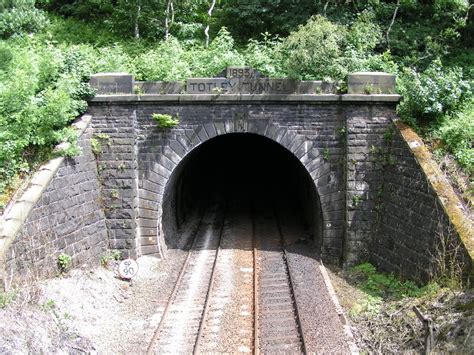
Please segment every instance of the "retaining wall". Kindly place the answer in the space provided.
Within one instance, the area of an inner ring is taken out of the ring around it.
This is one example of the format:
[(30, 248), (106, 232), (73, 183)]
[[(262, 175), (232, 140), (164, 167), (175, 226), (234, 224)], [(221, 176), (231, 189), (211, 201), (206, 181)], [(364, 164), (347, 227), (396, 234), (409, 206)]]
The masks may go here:
[(410, 128), (396, 119), (385, 136), (386, 144), (382, 156), (384, 166), (377, 204), (378, 213), (369, 254), (370, 260), (381, 269), (405, 278), (425, 281), (440, 275), (440, 270), (444, 270), (446, 276), (460, 277), (462, 273), (468, 276), (472, 266), (474, 236), (472, 223), (462, 211), (464, 208), (444, 175), (440, 170), (422, 141)]
[(106, 250), (108, 241), (104, 215), (101, 204), (100, 192), (95, 158), (91, 150), (90, 142), (92, 131), (90, 124), (91, 116), (83, 116), (77, 120), (76, 125), (83, 133), (78, 141), (83, 153), (73, 158), (57, 158), (44, 165), (33, 178), (24, 193), (3, 215), (0, 243), (0, 259), (3, 271), (3, 280), (6, 286), (12, 281), (28, 280), (57, 274), (57, 258), (62, 252), (72, 256), (72, 267), (84, 264), (98, 264), (101, 255)]

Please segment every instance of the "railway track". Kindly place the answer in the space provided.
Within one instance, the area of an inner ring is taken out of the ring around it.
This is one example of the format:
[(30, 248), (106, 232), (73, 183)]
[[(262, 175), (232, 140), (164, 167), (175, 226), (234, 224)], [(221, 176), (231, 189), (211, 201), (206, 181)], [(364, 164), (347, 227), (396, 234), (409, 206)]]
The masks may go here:
[(217, 205), (214, 208), (206, 212), (199, 223), (194, 233), (194, 239), (162, 316), (160, 322), (148, 347), (147, 354), (162, 353), (193, 353), (197, 350), (199, 334), (202, 328), (202, 322), (208, 301), (208, 296), (218, 255), (225, 215)]
[[(228, 352), (279, 353), (305, 353), (305, 343), (293, 288), (293, 284), (284, 246), (284, 239), (276, 211), (270, 206), (259, 206), (258, 217), (252, 213), (251, 224), (244, 232), (250, 233), (250, 250), (247, 255), (246, 265), (251, 265), (250, 291), (244, 291), (254, 300), (247, 313), (254, 321), (245, 323), (249, 330), (238, 329), (238, 316), (222, 319), (221, 323), (228, 322), (234, 324), (233, 335), (240, 334), (235, 341), (220, 345), (220, 351), (224, 348)], [(224, 263), (227, 259), (218, 257), (224, 233), (228, 238), (234, 231), (231, 226), (225, 226), (225, 212), (216, 206), (204, 214), (194, 233), (194, 240), (181, 270), (174, 288), (147, 351), (148, 354), (159, 353), (198, 353), (209, 352), (209, 331), (212, 327), (210, 320), (216, 321), (211, 309), (213, 302), (217, 302), (211, 295), (222, 294), (223, 287), (215, 281), (219, 262)], [(226, 297), (231, 298), (239, 297), (239, 291), (244, 288), (238, 284), (233, 284)], [(239, 248), (225, 239), (226, 247)], [(230, 338), (228, 334), (221, 335), (221, 341)], [(229, 326), (221, 332), (229, 331)], [(250, 344), (244, 347), (237, 344)]]
[(299, 320), (297, 303), (294, 293), (293, 284), (284, 246), (284, 240), (277, 214), (274, 208), (259, 208), (259, 217), (255, 217), (255, 246), (254, 254), (256, 269), (255, 280), (256, 284), (254, 296), (256, 308), (258, 312), (255, 316), (255, 344), (254, 349), (255, 353), (306, 353), (303, 331)]

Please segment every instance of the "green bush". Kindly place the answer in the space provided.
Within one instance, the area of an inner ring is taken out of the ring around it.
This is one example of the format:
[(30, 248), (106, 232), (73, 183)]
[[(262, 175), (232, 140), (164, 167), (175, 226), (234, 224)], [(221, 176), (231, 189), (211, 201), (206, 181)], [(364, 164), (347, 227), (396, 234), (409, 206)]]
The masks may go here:
[(419, 72), (414, 69), (405, 69), (399, 77), (398, 84), (398, 92), (404, 97), (398, 108), (398, 112), (403, 119), (415, 127), (421, 123), (431, 122), (447, 114), (454, 114), (472, 94), (472, 88), (468, 81), (463, 79), (463, 72), (461, 68), (457, 67), (450, 68), (443, 66), (440, 60), (434, 60), (424, 72)]
[(351, 275), (358, 280), (357, 282), (363, 291), (374, 297), (379, 297), (395, 299), (399, 299), (403, 297), (418, 297), (432, 290), (433, 285), (428, 285), (425, 287), (420, 287), (411, 281), (402, 281), (390, 274), (379, 273), (371, 263), (365, 263), (354, 267), (350, 271)]
[(154, 113), (153, 112), (152, 117), (156, 122), (158, 127), (161, 128), (171, 128), (175, 127), (179, 124), (179, 120), (178, 117), (174, 118), (173, 117), (173, 116), (166, 114), (162, 114)]
[(469, 174), (474, 174), (474, 100), (472, 100), (465, 106), (461, 112), (453, 116), (447, 116), (438, 123), (437, 128), (434, 133), (435, 137), (442, 139), (445, 144), (447, 149), (451, 152), (462, 167), (464, 167)]
[(48, 24), (48, 20), (43, 11), (39, 10), (34, 7), (35, 3), (35, 0), (3, 0), (0, 3), (0, 37), (5, 38), (15, 35), (26, 33), (38, 32)]
[(279, 54), (281, 41), (278, 37), (271, 38), (269, 34), (265, 33), (262, 41), (250, 39), (243, 53), (246, 64), (258, 70), (263, 74), (269, 77), (285, 77), (286, 73), (283, 71), (280, 52)]
[(60, 273), (64, 273), (68, 271), (70, 268), (72, 264), (72, 258), (70, 255), (63, 253), (61, 253), (57, 258), (57, 265), (60, 272)]
[(93, 92), (86, 81), (87, 77), (80, 64), (80, 58), (75, 63), (71, 58), (71, 52), (62, 50), (49, 44), (38, 43), (32, 40), (17, 42), (11, 41), (0, 44), (3, 53), (8, 53), (11, 58), (6, 70), (0, 70), (0, 193), (1, 195), (18, 174), (28, 173), (32, 165), (50, 154), (54, 146), (62, 142), (68, 142), (70, 147), (61, 154), (69, 155), (77, 151), (75, 144), (77, 138), (75, 131), (68, 125), (75, 117), (85, 111), (87, 106), (85, 100), (91, 96)]
[(380, 27), (374, 23), (372, 13), (364, 12), (349, 26), (334, 23), (321, 16), (312, 17), (306, 24), (288, 36), (279, 47), (278, 54), (282, 63), (283, 71), (287, 72), (289, 76), (300, 79), (332, 80), (339, 81), (345, 80), (348, 73), (359, 71), (383, 71), (393, 73), (397, 71), (397, 67), (388, 51), (378, 55), (374, 50), (381, 40), (382, 36)]
[(186, 53), (187, 61), (192, 75), (196, 77), (211, 77), (217, 75), (229, 66), (234, 66), (245, 65), (245, 61), (244, 57), (234, 46), (234, 41), (229, 32), (224, 28), (222, 28), (207, 49), (200, 46), (191, 47)]
[(340, 79), (345, 76), (346, 70), (340, 65), (340, 58), (342, 54), (347, 29), (343, 26), (335, 24), (321, 16), (314, 16), (304, 25), (299, 27), (298, 31), (293, 32), (282, 42), (281, 51), (282, 60), (284, 69), (291, 77), (301, 79)]
[(161, 42), (155, 47), (136, 57), (134, 61), (133, 60), (137, 80), (161, 80), (165, 81), (180, 80), (184, 80), (191, 76), (188, 60), (185, 55), (185, 50), (177, 39), (170, 37), (168, 40)]

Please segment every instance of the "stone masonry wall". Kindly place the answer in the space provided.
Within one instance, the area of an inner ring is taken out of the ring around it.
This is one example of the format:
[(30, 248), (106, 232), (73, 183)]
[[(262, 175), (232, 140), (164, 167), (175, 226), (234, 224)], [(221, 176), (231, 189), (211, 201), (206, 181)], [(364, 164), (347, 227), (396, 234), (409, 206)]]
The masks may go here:
[(346, 170), (347, 187), (346, 194), (346, 240), (344, 260), (345, 265), (352, 265), (369, 259), (369, 246), (375, 234), (378, 213), (378, 209), (384, 171), (384, 153), (386, 149), (386, 135), (390, 126), (395, 113), (393, 106), (381, 105), (350, 105), (345, 108), (347, 125)]
[(138, 183), (137, 176), (136, 129), (136, 107), (125, 105), (102, 105), (100, 106), (90, 106), (89, 113), (93, 115), (92, 125), (94, 129), (94, 137), (99, 144), (100, 151), (97, 155), (98, 171), (100, 177), (102, 198), (108, 233), (110, 240), (110, 248), (121, 250), (126, 257), (135, 257), (139, 255), (136, 220), (138, 195), (137, 191)]
[[(288, 149), (300, 160), (314, 181), (321, 203), (323, 218), (322, 255), (333, 261), (340, 261), (344, 236), (344, 137), (339, 134), (345, 125), (340, 105), (329, 104), (277, 103), (195, 103), (190, 104), (158, 102), (154, 103), (143, 102), (136, 104), (119, 103), (103, 104), (92, 104), (89, 111), (93, 118), (95, 134), (108, 134), (109, 144), (99, 158), (99, 172), (103, 183), (105, 204), (109, 206), (113, 201), (107, 195), (116, 190), (117, 213), (106, 211), (107, 222), (113, 246), (134, 249), (133, 240), (137, 240), (140, 254), (158, 254), (165, 250), (162, 225), (163, 199), (166, 187), (176, 167), (187, 154), (200, 144), (216, 136), (234, 132), (246, 132), (258, 134), (272, 139)], [(179, 115), (180, 125), (170, 130), (159, 129), (151, 117), (153, 113)], [(133, 175), (133, 149), (137, 150), (138, 176)], [(134, 231), (132, 211), (136, 212), (136, 227)], [(136, 146), (131, 145), (135, 134)], [(137, 200), (132, 199), (136, 190)], [(122, 227), (118, 232), (116, 226)]]
[[(373, 240), (370, 246), (370, 260), (379, 268), (405, 278), (413, 279), (422, 282), (426, 281), (437, 275), (440, 267), (456, 265), (463, 265), (468, 270), (471, 266), (471, 260), (465, 246), (461, 241), (458, 231), (453, 226), (443, 203), (434, 189), (427, 173), (421, 166), (417, 158), (397, 126), (391, 123), (388, 132), (385, 136), (386, 144), (384, 169), (382, 174), (383, 178), (378, 205), (379, 211), (374, 230)], [(423, 144), (420, 140), (415, 144), (419, 146)], [(435, 176), (436, 181), (440, 182), (440, 178)], [(469, 233), (472, 239), (472, 226)], [(458, 276), (462, 270), (458, 269)], [(451, 188), (446, 181), (447, 187)]]
[(92, 134), (92, 129), (89, 125), (85, 130), (79, 143), (83, 153), (77, 157), (64, 159), (53, 177), (27, 217), (22, 229), (6, 252), (6, 282), (18, 279), (30, 280), (32, 278), (50, 276), (57, 273), (57, 258), (60, 253), (66, 253), (72, 256), (72, 266), (78, 266), (85, 263), (92, 264), (98, 264), (101, 255), (106, 250), (108, 241), (104, 214), (102, 210), (98, 178), (95, 159), (91, 151), (90, 139)]

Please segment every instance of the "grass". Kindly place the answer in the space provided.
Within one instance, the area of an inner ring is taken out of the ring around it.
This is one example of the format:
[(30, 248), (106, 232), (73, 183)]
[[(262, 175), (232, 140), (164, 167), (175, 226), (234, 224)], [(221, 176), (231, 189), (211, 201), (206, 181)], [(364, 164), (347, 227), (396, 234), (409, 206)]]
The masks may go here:
[(0, 291), (0, 309), (3, 309), (13, 301), (14, 301), (17, 295), (17, 293), (14, 289), (13, 291), (8, 291), (6, 292)]
[(401, 281), (393, 275), (378, 272), (372, 264), (368, 263), (364, 263), (354, 267), (348, 271), (348, 277), (359, 289), (363, 291), (366, 296), (354, 305), (351, 310), (351, 315), (365, 312), (372, 313), (377, 313), (386, 301), (397, 301), (408, 297), (417, 298), (423, 297), (435, 294), (440, 288), (438, 284), (433, 282), (421, 287), (411, 281)]

